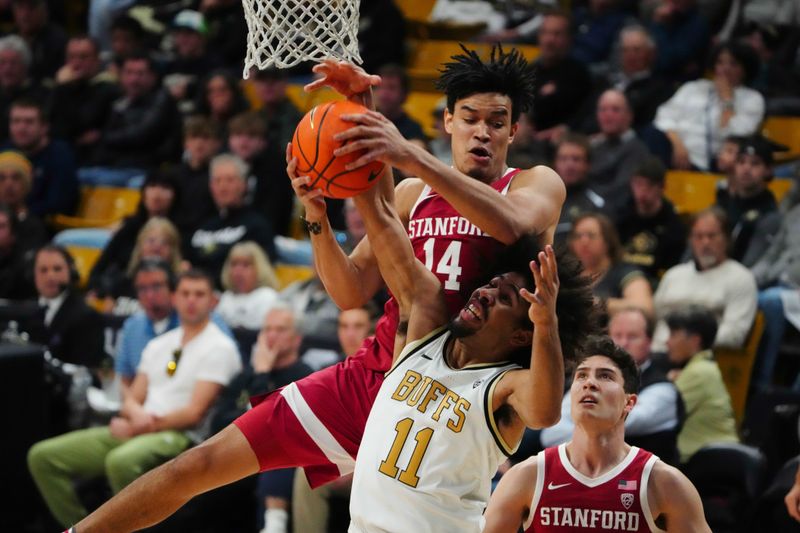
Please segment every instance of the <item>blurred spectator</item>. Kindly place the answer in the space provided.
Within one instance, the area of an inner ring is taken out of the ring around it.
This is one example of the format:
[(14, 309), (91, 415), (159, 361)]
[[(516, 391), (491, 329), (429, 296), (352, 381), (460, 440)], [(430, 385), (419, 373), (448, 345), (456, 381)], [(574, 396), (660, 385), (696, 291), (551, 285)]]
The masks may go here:
[(228, 146), (230, 151), (249, 165), (245, 203), (269, 220), (277, 234), (288, 235), (294, 202), (294, 197), (290, 181), (286, 173), (285, 155), (274, 143), (268, 140), (269, 130), (261, 115), (257, 112), (252, 111), (237, 115), (229, 122)]
[(676, 213), (673, 204), (664, 196), (665, 168), (658, 159), (651, 156), (639, 165), (630, 180), (630, 196), (626, 203), (618, 210), (614, 218), (615, 224), (619, 231), (623, 250), (623, 261), (637, 266), (647, 274), (652, 286), (656, 286), (662, 274), (680, 261), (686, 246), (686, 228)]
[[(119, 77), (122, 69), (124, 60), (129, 57), (137, 53), (144, 48), (146, 33), (140, 22), (136, 19), (125, 14), (122, 14), (115, 17), (111, 23), (110, 34), (111, 39), (110, 46), (110, 56), (107, 61), (107, 68), (113, 76)], [(127, 0), (93, 0), (93, 2), (98, 1), (122, 2)]]
[(746, 87), (756, 74), (758, 66), (758, 59), (747, 45), (731, 42), (718, 45), (713, 52), (710, 63), (714, 70), (713, 80), (703, 79), (688, 82), (681, 86), (672, 98), (658, 108), (655, 125), (669, 136), (673, 149), (673, 167), (686, 170), (693, 169), (707, 171), (713, 168), (713, 158), (718, 151), (723, 139), (730, 135), (750, 135), (756, 132), (764, 116), (764, 99), (758, 92)]
[(122, 96), (113, 103), (113, 110), (102, 131), (93, 159), (95, 165), (117, 168), (128, 168), (147, 169), (173, 157), (178, 145), (181, 124), (175, 103), (168, 93), (158, 87), (158, 75), (152, 58), (143, 54), (132, 54), (123, 60), (120, 78)]
[(177, 282), (175, 302), (180, 320), (180, 327), (149, 342), (144, 351), (130, 393), (126, 397), (119, 416), (112, 418), (110, 425), (76, 431), (37, 443), (28, 453), (28, 464), (35, 481), (51, 512), (64, 527), (69, 527), (89, 514), (78, 498), (71, 481), (105, 475), (115, 494), (145, 472), (173, 457), (206, 436), (203, 424), (210, 409), (220, 392), (241, 369), (241, 362), (235, 344), (208, 319), (215, 302), (211, 280), (201, 273), (187, 272)]
[(88, 30), (90, 35), (98, 44), (99, 48), (103, 51), (109, 50), (112, 45), (112, 30), (116, 15), (117, 16), (129, 7), (136, 3), (136, 0), (89, 0), (88, 15)]
[(602, 63), (608, 60), (614, 42), (627, 17), (619, 7), (620, 0), (588, 0), (585, 5), (578, 5), (573, 10), (573, 50), (572, 54), (574, 58), (588, 65)]
[(591, 138), (591, 147), (589, 177), (589, 182), (594, 190), (610, 204), (619, 205), (627, 200), (630, 189), (630, 179), (637, 167), (650, 155), (648, 149), (642, 141), (638, 139), (636, 133), (632, 128), (633, 115), (624, 93), (615, 89), (609, 89), (600, 96), (597, 105), (597, 116), (600, 132)]
[(24, 39), (30, 48), (32, 57), (29, 70), (31, 76), (35, 81), (40, 81), (46, 78), (53, 78), (63, 62), (67, 40), (67, 36), (63, 28), (49, 20), (48, 6), (46, 0), (13, 0), (13, 11), (16, 33)]
[(735, 421), (730, 397), (711, 349), (717, 334), (717, 324), (713, 313), (701, 306), (691, 306), (670, 312), (665, 319), (670, 331), (667, 341), (669, 361), (678, 366), (677, 370), (670, 371), (670, 377), (675, 384), (685, 405), (687, 416), (678, 435), (678, 447), (681, 462), (685, 463), (698, 450), (708, 444), (720, 442), (738, 442)]
[(241, 68), (246, 50), (248, 29), (245, 18), (243, 4), (240, 0), (200, 0), (199, 10), (204, 14), (209, 28), (209, 48), (218, 52), (222, 57), (225, 64), (235, 68)]
[(192, 99), (196, 92), (197, 82), (207, 73), (222, 65), (221, 60), (215, 52), (207, 47), (207, 39), (208, 29), (202, 13), (187, 8), (177, 13), (172, 22), (172, 30), (170, 34), (172, 40), (173, 54), (165, 66), (165, 74), (163, 82), (175, 100), (180, 101)]
[(538, 35), (540, 54), (533, 65), (535, 74), (536, 104), (532, 111), (533, 124), (539, 140), (547, 140), (555, 144), (564, 133), (569, 123), (576, 117), (585, 100), (591, 93), (591, 80), (585, 65), (570, 57), (571, 47), (570, 18), (565, 13), (553, 11), (544, 16)]
[(328, 348), (336, 346), (339, 309), (330, 297), (314, 269), (314, 276), (308, 280), (295, 282), (283, 289), (280, 293), (281, 300), (292, 308), (296, 316), (304, 317), (299, 327), (309, 346)]
[(377, 110), (385, 116), (393, 123), (404, 138), (411, 140), (423, 147), (427, 147), (427, 138), (423, 131), (422, 126), (405, 112), (403, 107), (407, 99), (410, 88), (410, 79), (404, 67), (397, 65), (385, 65), (376, 72), (381, 78), (381, 83), (374, 90), (375, 105)]
[(67, 44), (66, 62), (56, 75), (56, 85), (53, 92), (50, 111), (51, 132), (54, 137), (70, 142), (75, 148), (79, 161), (83, 162), (87, 161), (95, 144), (99, 140), (100, 132), (111, 112), (112, 103), (119, 97), (119, 88), (107, 71), (102, 73), (98, 46), (92, 39), (86, 36), (77, 36), (70, 39)]
[(597, 213), (588, 213), (580, 216), (575, 220), (569, 238), (570, 249), (582, 263), (585, 274), (593, 279), (593, 290), (595, 298), (600, 301), (609, 316), (622, 308), (637, 307), (650, 316), (653, 312), (653, 296), (651, 287), (643, 272), (633, 266), (621, 262), (622, 249), (617, 231), (607, 216)]
[[(251, 355), (250, 366), (245, 367), (233, 380), (221, 396), (213, 422), (213, 430), (220, 431), (249, 409), (249, 398), (254, 396), (261, 397), (312, 373), (311, 369), (301, 360), (299, 351), (302, 340), (293, 311), (287, 307), (276, 307), (269, 311), (262, 320), (263, 325)], [(259, 477), (260, 494), (263, 498), (264, 522), (270, 524), (270, 528), (261, 531), (286, 531), (295, 468), (290, 468), (261, 473)]]
[(222, 268), (231, 248), (238, 242), (251, 240), (262, 247), (271, 259), (275, 259), (274, 234), (270, 222), (254, 210), (244, 205), (248, 168), (247, 164), (235, 155), (223, 154), (212, 159), (210, 166), (210, 189), (217, 211), (216, 215), (201, 225), (193, 234), (187, 245), (187, 257), (194, 266), (208, 271), (218, 285)]
[(49, 97), (51, 91), (29, 77), (28, 72), (31, 62), (31, 53), (29, 47), (21, 37), (14, 35), (8, 35), (0, 39), (0, 139), (6, 140), (9, 134), (8, 121), (9, 110), (13, 102), (21, 98), (28, 98), (36, 101), (45, 102)]
[(32, 341), (46, 345), (53, 356), (64, 362), (83, 365), (94, 368), (99, 366), (105, 356), (103, 330), (100, 316), (86, 305), (76, 286), (78, 279), (77, 271), (73, 259), (65, 249), (55, 245), (45, 245), (36, 252), (33, 265), (34, 280), (43, 314), (42, 318), (21, 326), (21, 330), (29, 332)]
[(785, 215), (777, 233), (761, 259), (751, 268), (760, 290), (758, 296), (758, 306), (765, 316), (765, 327), (759, 349), (759, 354), (753, 374), (754, 384), (761, 389), (771, 383), (781, 343), (788, 324), (796, 329), (800, 329), (800, 256), (800, 204), (795, 204)]
[(660, 0), (653, 13), (649, 28), (655, 41), (658, 52), (655, 66), (656, 73), (671, 80), (682, 81), (697, 78), (702, 72), (703, 62), (710, 38), (708, 22), (698, 10), (696, 0)]
[(230, 327), (237, 328), (258, 329), (269, 310), (275, 306), (279, 299), (278, 291), (279, 285), (273, 268), (261, 247), (252, 241), (245, 241), (237, 244), (231, 248), (222, 270), (222, 285), (225, 290), (221, 297), (216, 310)]
[[(667, 374), (651, 361), (650, 346), (653, 327), (652, 320), (639, 308), (624, 308), (611, 316), (608, 327), (609, 335), (616, 344), (632, 356), (640, 372), (640, 385), (636, 404), (625, 420), (625, 441), (632, 446), (637, 446), (652, 452), (670, 464), (678, 464), (677, 438), (685, 416), (683, 402), (674, 384), (667, 378)], [(573, 436), (574, 424), (571, 418), (569, 392), (562, 399), (562, 418), (556, 425), (542, 430), (540, 437), (542, 447), (548, 447), (569, 441)]]
[(669, 332), (665, 317), (673, 311), (681, 310), (692, 304), (703, 306), (713, 313), (718, 324), (717, 336), (713, 346), (739, 348), (743, 345), (755, 317), (757, 302), (756, 284), (753, 276), (744, 266), (727, 256), (730, 235), (726, 214), (717, 208), (710, 208), (696, 214), (690, 226), (689, 243), (692, 257), (689, 261), (670, 268), (662, 277), (654, 297), (657, 322), (652, 351), (664, 353)]
[(15, 213), (7, 206), (0, 204), (0, 298), (18, 300), (31, 299), (36, 297), (36, 291), (30, 282), (28, 258), (25, 249), (18, 244), (22, 240)]
[(230, 72), (223, 70), (217, 70), (212, 72), (203, 80), (197, 93), (194, 112), (209, 118), (220, 131), (222, 137), (227, 136), (228, 123), (233, 117), (249, 109), (250, 106), (239, 85), (239, 80)]
[(558, 142), (554, 162), (554, 168), (563, 180), (566, 187), (566, 197), (555, 233), (555, 239), (560, 240), (566, 237), (572, 230), (574, 221), (580, 216), (587, 213), (604, 211), (606, 204), (605, 199), (592, 189), (588, 182), (590, 148), (588, 139), (583, 135), (571, 133), (566, 135)]
[(49, 241), (47, 230), (42, 220), (29, 211), (26, 200), (32, 186), (33, 174), (33, 168), (29, 160), (18, 152), (9, 150), (0, 152), (0, 204), (4, 204), (15, 215), (17, 232), (16, 244), (23, 250), (34, 250)]
[(658, 106), (669, 98), (673, 91), (671, 84), (667, 81), (656, 76), (653, 70), (656, 57), (658, 52), (652, 36), (642, 25), (632, 25), (622, 29), (619, 35), (619, 62), (618, 69), (610, 73), (607, 78), (607, 83), (610, 87), (624, 92), (627, 98), (633, 114), (633, 124), (636, 129), (652, 122)]
[(780, 216), (774, 194), (766, 187), (773, 176), (772, 169), (774, 144), (764, 137), (757, 135), (743, 140), (734, 167), (735, 192), (724, 189), (717, 190), (716, 205), (725, 211), (732, 227), (730, 256), (747, 267), (752, 267), (763, 255), (780, 225)]
[(215, 209), (209, 186), (209, 164), (211, 160), (220, 150), (222, 142), (219, 129), (211, 119), (198, 115), (187, 118), (183, 126), (184, 144), (183, 158), (175, 173), (178, 181), (178, 188), (180, 192), (175, 209), (177, 223), (183, 235), (190, 234), (203, 222), (214, 215)]
[(259, 110), (266, 124), (267, 138), (268, 143), (282, 153), (291, 139), (297, 124), (301, 120), (303, 115), (295, 106), (287, 96), (288, 75), (286, 69), (269, 68), (254, 72), (254, 83), (255, 93), (261, 106)]
[(25, 155), (33, 165), (33, 180), (27, 203), (32, 213), (41, 217), (58, 213), (72, 214), (78, 198), (78, 184), (74, 154), (67, 142), (51, 139), (44, 104), (33, 100), (19, 99), (12, 104), (9, 113), (9, 141), (5, 147), (17, 150)]
[(553, 147), (548, 141), (539, 140), (535, 130), (529, 113), (521, 113), (517, 125), (517, 130), (514, 136), (513, 142), (509, 145), (506, 160), (508, 166), (515, 168), (531, 168), (534, 166), (542, 164), (550, 164), (551, 154)]
[(389, 64), (405, 64), (405, 58), (406, 26), (402, 11), (397, 7), (395, 0), (361, 0), (359, 4), (360, 8), (359, 17), (358, 40), (359, 52), (363, 61), (362, 66), (369, 73), (377, 72), (382, 66)]
[[(118, 338), (115, 357), (115, 372), (120, 381), (123, 399), (129, 392), (146, 345), (157, 336), (179, 327), (180, 321), (173, 303), (176, 275), (172, 264), (159, 258), (149, 258), (138, 261), (133, 277), (135, 291), (141, 308), (125, 320)], [(232, 332), (216, 312), (211, 312), (211, 319), (222, 332), (229, 337), (233, 338)]]
[[(800, 73), (796, 61), (800, 39), (800, 24), (796, 23), (793, 28), (781, 25), (773, 18), (767, 21), (745, 24), (743, 40), (755, 50), (760, 60), (761, 69), (752, 86), (765, 96), (768, 115), (800, 115), (800, 98), (796, 89), (800, 84)], [(746, 8), (756, 3), (748, 2)], [(783, 2), (788, 6), (791, 2)]]
[[(432, 112), (436, 134), (434, 138), (429, 141), (428, 146), (431, 153), (438, 159), (448, 165), (452, 163), (452, 157), (451, 136), (445, 127), (444, 122), (444, 112), (446, 108), (446, 97), (442, 97), (437, 103)], [(519, 125), (514, 141), (509, 147), (509, 154), (507, 160), (511, 166), (522, 168), (528, 168), (531, 166), (520, 165), (512, 161), (514, 154), (511, 154), (523, 143), (523, 139), (528, 137), (525, 132), (519, 131), (523, 126)], [(530, 129), (530, 121), (525, 114), (521, 114), (520, 122), (525, 115), (529, 131)]]
[(100, 299), (112, 293), (113, 283), (109, 284), (110, 281), (125, 273), (128, 269), (133, 251), (141, 230), (150, 219), (157, 217), (173, 217), (178, 196), (177, 184), (175, 180), (170, 174), (163, 172), (153, 172), (148, 175), (141, 189), (141, 198), (136, 213), (126, 218), (114, 234), (92, 269), (89, 280), (89, 287)]
[(725, 181), (718, 183), (718, 189), (726, 189), (727, 194), (732, 195), (736, 195), (735, 168), (739, 153), (741, 144), (745, 137), (733, 135), (729, 135), (723, 139), (722, 143), (719, 150), (716, 155), (716, 168), (717, 172), (725, 176)]
[(166, 218), (156, 216), (151, 218), (143, 225), (136, 238), (136, 242), (129, 259), (124, 269), (113, 265), (97, 273), (94, 294), (97, 298), (103, 300), (103, 307), (105, 311), (120, 315), (130, 314), (139, 308), (134, 302), (130, 302), (136, 295), (133, 283), (133, 275), (136, 271), (137, 265), (144, 259), (160, 259), (169, 263), (174, 272), (178, 272), (181, 268), (180, 236), (175, 226)]

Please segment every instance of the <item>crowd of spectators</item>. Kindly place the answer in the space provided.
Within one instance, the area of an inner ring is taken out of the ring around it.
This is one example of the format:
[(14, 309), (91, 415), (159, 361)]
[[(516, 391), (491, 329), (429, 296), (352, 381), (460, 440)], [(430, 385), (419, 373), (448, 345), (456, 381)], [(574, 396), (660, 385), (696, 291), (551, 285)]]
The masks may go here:
[[(98, 446), (94, 464), (75, 464), (70, 476), (107, 475), (115, 492), (141, 472), (219, 428), (245, 409), (248, 394), (266, 393), (352, 354), (376, 317), (378, 306), (340, 312), (317, 275), (281, 288), (273, 266), (282, 259), (277, 243), (292, 234), (295, 201), (285, 168), (285, 147), (302, 115), (287, 95), (288, 84), (309, 79), (309, 68), (253, 71), (247, 85), (241, 81), (246, 29), (240, 0), (203, 0), (172, 7), (131, 0), (90, 0), (84, 23), (70, 23), (60, 1), (12, 0), (0, 8), (0, 299), (36, 301), (40, 309), (12, 326), (46, 348), (56, 360), (89, 369), (92, 385), (103, 387), (115, 418), (89, 430), (66, 384), (47, 392), (51, 415), (46, 440), (30, 450), (29, 467), (51, 511), (65, 527), (86, 513), (78, 497), (53, 474), (53, 462), (74, 447)], [(800, 326), (800, 228), (795, 193), (781, 206), (767, 186), (776, 175), (797, 177), (798, 166), (775, 162), (780, 146), (759, 134), (769, 114), (800, 115), (800, 17), (770, 10), (771, 2), (712, 2), (708, 0), (588, 0), (573, 2), (571, 11), (528, 6), (502, 15), (506, 27), (474, 36), (476, 40), (537, 44), (535, 107), (521, 116), (508, 159), (510, 166), (550, 165), (563, 178), (568, 194), (554, 238), (581, 259), (614, 340), (633, 354), (643, 374), (643, 391), (627, 425), (630, 441), (655, 450), (667, 461), (681, 464), (706, 443), (738, 440), (730, 399), (712, 354), (715, 347), (743, 348), (759, 311), (767, 319), (752, 379), (754, 393), (794, 384), (797, 374), (777, 376), (783, 340)], [(366, 69), (384, 80), (375, 91), (375, 105), (402, 133), (448, 163), (451, 157), (444, 99), (434, 109), (434, 138), (404, 108), (413, 84), (405, 67), (404, 22), (396, 1), (362, 1), (360, 47)], [(137, 211), (117, 225), (81, 290), (74, 260), (64, 248), (52, 244), (55, 214), (74, 214), (82, 186), (138, 187), (142, 196)], [(262, 477), (257, 494), (271, 531), (285, 531), (294, 485), (312, 530), (327, 522), (329, 500), (347, 495), (347, 481), (314, 494), (289, 471)], [(715, 204), (689, 218), (665, 196), (666, 175), (671, 169), (720, 174)], [(212, 337), (221, 361), (186, 378), (185, 390), (162, 395), (166, 368), (176, 373), (187, 333)], [(330, 201), (329, 217), (349, 251), (365, 233), (352, 202)], [(189, 428), (198, 431), (174, 442), (172, 448), (133, 466), (125, 450), (159, 432), (184, 435)], [(566, 399), (562, 423), (541, 433), (538, 444), (550, 445), (570, 439), (571, 425)], [(181, 301), (177, 279), (190, 286), (212, 283), (199, 311)], [(191, 387), (201, 387), (208, 402), (185, 411)], [(216, 401), (222, 408), (211, 422), (206, 408)], [(147, 387), (136, 384), (139, 371), (152, 377)], [(114, 343), (105, 337), (115, 316)], [(151, 19), (130, 7), (146, 5)]]

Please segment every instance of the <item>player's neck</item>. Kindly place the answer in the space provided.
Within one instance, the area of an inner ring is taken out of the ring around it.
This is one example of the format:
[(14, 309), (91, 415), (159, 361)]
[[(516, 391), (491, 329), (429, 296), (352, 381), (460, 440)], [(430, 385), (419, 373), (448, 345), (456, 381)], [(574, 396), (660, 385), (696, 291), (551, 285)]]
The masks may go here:
[(619, 464), (629, 452), (630, 448), (624, 441), (624, 425), (620, 424), (608, 430), (593, 431), (582, 426), (576, 426), (571, 441), (566, 447), (567, 455), (573, 467), (586, 476), (594, 478), (604, 474)]
[(469, 365), (494, 362), (503, 360), (505, 359), (487, 358), (488, 355), (498, 353), (497, 342), (489, 342), (490, 339), (484, 339), (480, 334), (474, 334), (467, 337), (452, 339), (447, 344), (445, 354), (447, 363), (453, 368), (459, 369)]

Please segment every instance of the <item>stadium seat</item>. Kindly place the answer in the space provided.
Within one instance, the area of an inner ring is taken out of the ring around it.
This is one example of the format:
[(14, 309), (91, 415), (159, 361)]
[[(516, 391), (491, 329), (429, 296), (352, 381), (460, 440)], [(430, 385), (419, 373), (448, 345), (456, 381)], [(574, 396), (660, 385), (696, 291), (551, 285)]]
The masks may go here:
[(774, 154), (778, 162), (795, 159), (800, 157), (800, 117), (778, 116), (773, 116), (766, 119), (762, 128), (762, 133), (768, 138), (785, 145), (789, 148), (788, 152)]
[(71, 245), (67, 245), (66, 249), (74, 259), (79, 275), (79, 283), (80, 287), (85, 287), (88, 281), (89, 275), (94, 265), (97, 261), (102, 253), (102, 249), (93, 247), (87, 247)]
[(777, 202), (780, 203), (785, 196), (789, 193), (795, 181), (791, 179), (777, 178), (770, 181), (768, 188), (771, 190), (775, 197)]
[(760, 496), (765, 470), (765, 460), (762, 453), (756, 448), (736, 443), (718, 443), (706, 446), (693, 455), (683, 469), (700, 494), (708, 524), (715, 533), (743, 533), (752, 531), (752, 520), (755, 507), (752, 503)]
[(291, 264), (284, 264), (283, 263), (275, 265), (275, 272), (280, 284), (280, 289), (284, 288), (290, 284), (297, 281), (304, 281), (313, 277), (314, 273), (312, 268), (308, 266)]
[(722, 176), (715, 174), (691, 171), (683, 171), (671, 170), (666, 173), (664, 194), (673, 203), (678, 214), (688, 214), (695, 213), (714, 204), (717, 185)]
[(78, 208), (75, 216), (58, 214), (53, 217), (53, 223), (58, 229), (73, 228), (110, 227), (129, 215), (134, 213), (138, 207), (141, 194), (138, 189), (115, 187), (99, 187), (84, 186), (81, 190), (81, 196)]
[(764, 314), (759, 310), (743, 347), (739, 349), (723, 348), (714, 348), (714, 354), (727, 389), (730, 395), (737, 426), (741, 426), (745, 412), (752, 372), (762, 334), (764, 329)]
[(442, 94), (433, 92), (411, 91), (408, 95), (407, 99), (404, 105), (404, 109), (410, 117), (420, 123), (423, 128), (425, 134), (430, 138), (436, 137), (438, 133), (434, 126), (434, 117), (433, 112), (439, 101), (443, 98)]

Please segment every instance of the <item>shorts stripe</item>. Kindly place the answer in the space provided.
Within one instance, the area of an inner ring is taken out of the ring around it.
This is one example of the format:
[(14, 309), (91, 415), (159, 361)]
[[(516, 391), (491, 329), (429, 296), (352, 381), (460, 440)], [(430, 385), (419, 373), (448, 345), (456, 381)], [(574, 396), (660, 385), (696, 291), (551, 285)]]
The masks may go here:
[(354, 471), (354, 460), (336, 440), (312, 410), (302, 395), (295, 383), (291, 383), (280, 391), (292, 411), (308, 435), (325, 455), (330, 462), (337, 466), (341, 477)]

